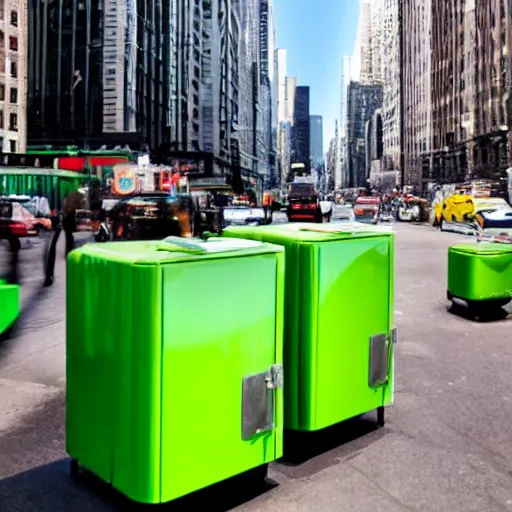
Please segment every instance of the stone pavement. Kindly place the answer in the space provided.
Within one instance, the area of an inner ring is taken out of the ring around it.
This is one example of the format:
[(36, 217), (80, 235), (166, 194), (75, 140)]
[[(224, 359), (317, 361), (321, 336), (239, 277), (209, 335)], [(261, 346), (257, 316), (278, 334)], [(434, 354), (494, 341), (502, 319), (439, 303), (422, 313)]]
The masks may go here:
[[(429, 512), (492, 512), (512, 510), (512, 420), (510, 377), (512, 362), (510, 319), (489, 323), (475, 323), (448, 312), (446, 298), (446, 253), (449, 245), (468, 240), (462, 236), (439, 232), (427, 227), (397, 224), (395, 318), (399, 335), (396, 360), (396, 403), (387, 411), (387, 423), (385, 429), (376, 429), (372, 414), (308, 438), (303, 445), (308, 451), (302, 462), (271, 464), (270, 475), (275, 484), (258, 496), (238, 492), (239, 486), (213, 494), (203, 494), (203, 507), (189, 501), (177, 506), (165, 506), (160, 510), (227, 510), (238, 504), (237, 510), (251, 512), (395, 512), (415, 510)], [(0, 512), (103, 512), (127, 509), (125, 504), (112, 496), (73, 482), (70, 477), (65, 450), (64, 425), (65, 409), (64, 396), (65, 360), (64, 337), (64, 277), (61, 263), (55, 288), (35, 297), (19, 337), (0, 349)], [(356, 300), (365, 300), (371, 310), (371, 290), (351, 290)]]

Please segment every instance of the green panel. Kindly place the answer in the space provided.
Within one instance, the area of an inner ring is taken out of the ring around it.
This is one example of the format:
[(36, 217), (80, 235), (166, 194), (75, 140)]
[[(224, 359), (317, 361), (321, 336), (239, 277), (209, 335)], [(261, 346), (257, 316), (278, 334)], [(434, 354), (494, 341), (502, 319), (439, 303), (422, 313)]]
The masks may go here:
[(283, 245), (286, 251), (286, 275), (284, 352), (286, 383), (285, 390), (285, 427), (296, 430), (317, 430), (392, 402), (393, 396), (393, 355), (390, 349), (390, 368), (388, 384), (375, 390), (368, 385), (370, 336), (381, 334), (389, 335), (393, 320), (394, 245), (392, 231), (358, 224), (345, 223), (314, 227), (309, 224), (293, 224), (258, 227), (230, 227), (225, 230), (225, 236), (245, 238)]
[[(193, 433), (199, 426), (207, 431), (201, 433), (217, 431), (222, 422), (230, 418), (220, 418), (210, 426), (205, 419), (209, 403), (204, 404), (202, 415), (195, 383), (181, 379), (177, 381), (173, 373), (194, 376), (199, 383), (203, 375), (211, 375), (211, 356), (215, 353), (221, 370), (199, 396), (207, 396), (206, 392), (216, 387), (221, 398), (223, 390), (233, 399), (234, 390), (225, 383), (232, 377), (227, 371), (236, 362), (241, 366), (232, 369), (234, 375), (264, 361), (263, 372), (282, 358), (283, 275), (282, 248), (238, 241), (187, 242), (180, 239), (165, 242), (122, 242), (122, 243), (92, 244), (73, 251), (69, 256), (67, 278), (67, 451), (72, 458), (136, 502), (159, 503), (195, 489), (189, 481), (174, 476), (201, 466), (190, 461), (177, 467), (176, 459), (195, 452), (195, 444), (202, 445)], [(239, 421), (236, 440), (225, 444), (222, 459), (215, 462), (222, 468), (218, 471), (198, 470), (197, 487), (211, 484), (228, 473), (234, 474), (279, 457), (282, 452), (282, 391), (275, 392), (276, 427), (271, 434), (240, 444), (241, 426)], [(250, 290), (242, 301), (239, 293), (233, 293), (233, 274), (238, 281), (248, 283)], [(189, 354), (190, 342), (203, 343), (199, 355), (204, 361), (195, 361), (196, 354)], [(218, 447), (202, 454), (211, 469), (213, 461), (206, 456), (218, 456)], [(231, 336), (219, 337), (220, 327), (232, 330)], [(177, 439), (170, 430), (188, 426)], [(241, 397), (242, 383), (240, 379), (235, 391)], [(169, 432), (162, 431), (162, 421), (169, 425)], [(253, 296), (263, 301), (254, 308)], [(163, 339), (165, 343), (165, 364), (162, 356)], [(226, 428), (225, 440), (234, 429)], [(220, 326), (220, 318), (231, 323)], [(163, 385), (166, 393), (165, 401), (162, 396)]]
[(448, 252), (448, 290), (453, 296), (463, 299), (475, 301), (494, 300), (512, 298), (512, 248), (506, 244), (486, 243), (480, 244), (452, 246)]
[(314, 299), (311, 322), (311, 342), (307, 344), (312, 352), (303, 359), (309, 362), (308, 373), (312, 375), (309, 387), (312, 391), (311, 410), (305, 416), (311, 422), (304, 427), (309, 430), (319, 429), (377, 408), (383, 405), (383, 388), (372, 389), (368, 385), (368, 363), (370, 356), (370, 339), (373, 335), (383, 333), (389, 334), (391, 305), (390, 296), (390, 264), (391, 256), (390, 237), (385, 237), (349, 240), (319, 244), (309, 248), (309, 261), (318, 272), (311, 295)]
[(490, 242), (492, 243), (459, 244), (451, 247), (450, 250), (457, 253), (461, 253), (475, 255), (498, 255), (507, 254), (512, 255), (512, 244), (502, 243), (496, 243)]
[(19, 285), (9, 285), (4, 281), (0, 279), (0, 335), (15, 323), (20, 311), (20, 304)]
[[(162, 501), (168, 501), (274, 460), (282, 455), (281, 437), (282, 433), (282, 390), (278, 390), (279, 417), (275, 429), (246, 440), (242, 440), (242, 382), (244, 377), (266, 372), (274, 363), (282, 363), (282, 332), (276, 332), (276, 283), (284, 278), (282, 266), (277, 267), (276, 254), (251, 257), (223, 259), (209, 262), (193, 262), (167, 266), (164, 270), (164, 353), (162, 440), (162, 483)], [(235, 291), (228, 283), (238, 283), (240, 291)]]
[(95, 254), (87, 246), (70, 254), (68, 262), (67, 296), (67, 450), (70, 456), (132, 499), (142, 502), (158, 502), (160, 497), (160, 448), (161, 302), (161, 284), (159, 268), (154, 266), (138, 267)]

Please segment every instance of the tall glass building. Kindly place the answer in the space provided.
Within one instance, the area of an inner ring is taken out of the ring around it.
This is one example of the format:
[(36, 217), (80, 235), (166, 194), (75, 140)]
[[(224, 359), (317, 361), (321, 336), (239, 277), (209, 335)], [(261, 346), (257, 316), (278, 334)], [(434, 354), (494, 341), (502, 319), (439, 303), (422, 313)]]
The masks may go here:
[(129, 143), (136, 146), (155, 148), (167, 137), (170, 115), (168, 94), (170, 51), (169, 41), (171, 5), (153, 0), (126, 0), (121, 3), (114, 0), (28, 0), (28, 119), (27, 134), (28, 144), (55, 144), (100, 145), (109, 140), (116, 144)]

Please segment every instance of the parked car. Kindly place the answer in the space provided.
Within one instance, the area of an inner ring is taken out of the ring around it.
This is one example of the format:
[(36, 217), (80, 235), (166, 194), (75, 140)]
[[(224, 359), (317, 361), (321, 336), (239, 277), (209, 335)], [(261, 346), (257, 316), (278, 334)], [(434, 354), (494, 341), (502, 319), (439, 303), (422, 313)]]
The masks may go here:
[(0, 202), (0, 216), (5, 224), (7, 223), (8, 228), (15, 236), (24, 237), (37, 236), (41, 230), (51, 230), (52, 225), (50, 219), (46, 218), (35, 217), (25, 208), (18, 203), (3, 199)]

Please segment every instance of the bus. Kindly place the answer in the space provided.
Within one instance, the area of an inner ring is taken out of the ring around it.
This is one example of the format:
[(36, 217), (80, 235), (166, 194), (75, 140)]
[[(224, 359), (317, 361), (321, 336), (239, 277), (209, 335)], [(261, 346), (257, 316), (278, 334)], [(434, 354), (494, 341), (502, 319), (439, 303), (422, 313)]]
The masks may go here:
[(89, 183), (90, 179), (87, 175), (68, 170), (39, 168), (35, 167), (0, 167), (0, 196), (21, 195), (33, 197), (36, 196), (47, 198), (51, 209), (61, 210), (63, 205), (64, 198), (70, 193), (76, 191), (81, 187), (85, 186)]
[(13, 167), (19, 166), (24, 167), (50, 168), (58, 170), (86, 173), (90, 176), (96, 176), (103, 184), (113, 177), (113, 168), (115, 164), (135, 162), (139, 153), (126, 149), (102, 150), (85, 150), (69, 146), (64, 149), (32, 148), (28, 150), (26, 154), (4, 153), (0, 153), (0, 166)]

